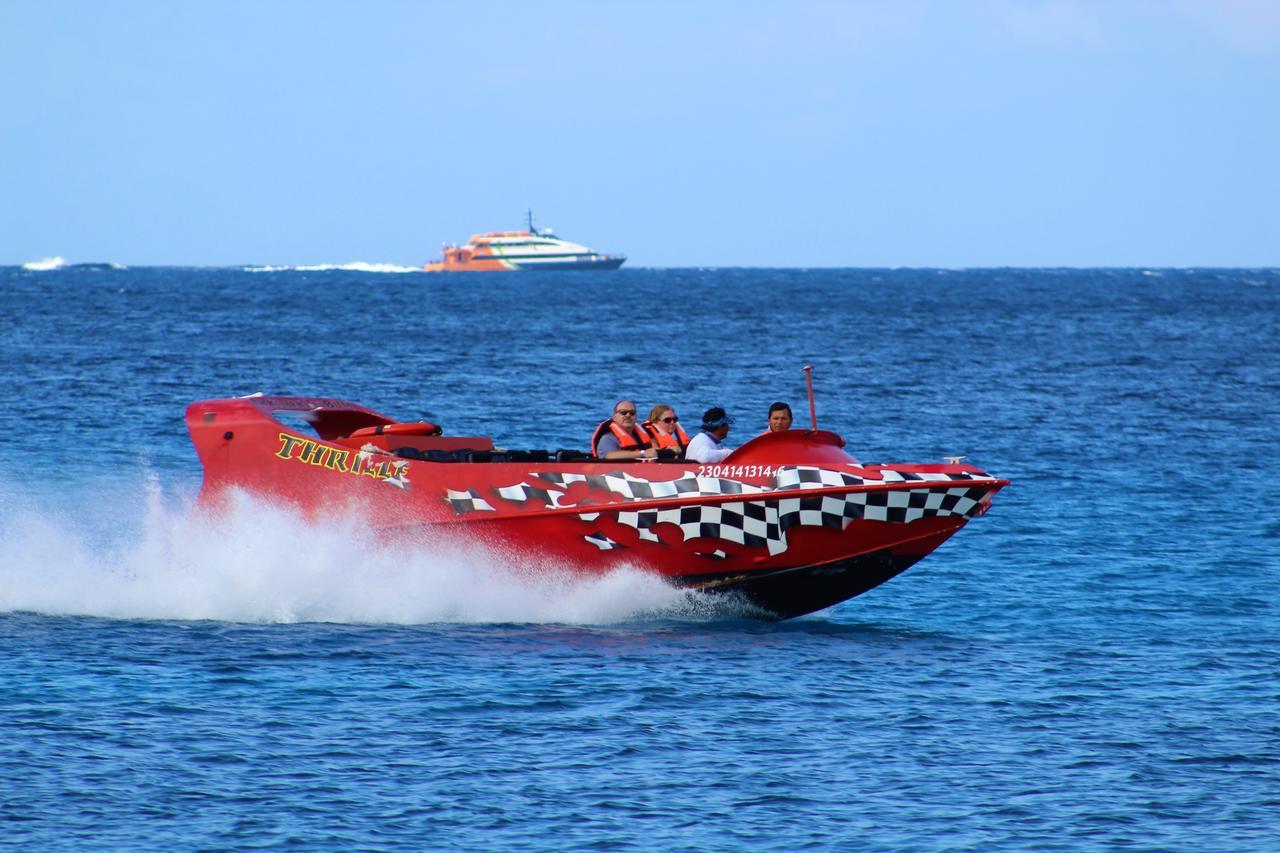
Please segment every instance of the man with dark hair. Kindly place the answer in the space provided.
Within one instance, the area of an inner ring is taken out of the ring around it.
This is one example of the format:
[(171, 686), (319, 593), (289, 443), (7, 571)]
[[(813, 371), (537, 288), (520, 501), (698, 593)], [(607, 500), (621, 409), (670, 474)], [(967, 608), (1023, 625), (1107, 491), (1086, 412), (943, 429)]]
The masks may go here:
[(775, 402), (770, 406), (767, 418), (767, 432), (772, 432), (790, 430), (794, 418), (790, 407), (786, 402)]
[(733, 420), (722, 407), (713, 407), (704, 413), (701, 431), (691, 439), (685, 454), (687, 460), (708, 464), (723, 461), (733, 450), (725, 446), (722, 442), (726, 438)]

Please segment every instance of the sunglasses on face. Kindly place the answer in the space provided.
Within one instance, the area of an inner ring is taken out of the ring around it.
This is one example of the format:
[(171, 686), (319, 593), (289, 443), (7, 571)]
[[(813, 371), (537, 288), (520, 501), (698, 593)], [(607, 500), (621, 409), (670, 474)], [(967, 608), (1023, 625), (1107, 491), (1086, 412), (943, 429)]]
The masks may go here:
[(633, 416), (636, 414), (636, 410), (632, 409), (621, 409), (615, 411), (615, 414), (626, 416)]
[(673, 416), (671, 417), (667, 417), (661, 418), (661, 421), (665, 423), (678, 423), (678, 417)]

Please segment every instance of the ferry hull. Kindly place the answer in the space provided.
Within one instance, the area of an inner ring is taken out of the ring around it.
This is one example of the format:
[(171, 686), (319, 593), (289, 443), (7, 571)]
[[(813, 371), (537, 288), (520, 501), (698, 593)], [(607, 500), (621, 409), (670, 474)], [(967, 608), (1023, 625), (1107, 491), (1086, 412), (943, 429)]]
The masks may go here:
[(560, 262), (540, 262), (519, 264), (516, 268), (525, 271), (534, 271), (545, 270), (568, 271), (614, 270), (621, 267), (626, 261), (626, 256), (602, 256), (597, 258)]
[(626, 256), (600, 256), (551, 261), (511, 259), (494, 256), (473, 256), (465, 260), (455, 257), (447, 257), (443, 260), (426, 264), (423, 269), (428, 272), (496, 272), (519, 271), (574, 271), (615, 270), (621, 267), (627, 260)]

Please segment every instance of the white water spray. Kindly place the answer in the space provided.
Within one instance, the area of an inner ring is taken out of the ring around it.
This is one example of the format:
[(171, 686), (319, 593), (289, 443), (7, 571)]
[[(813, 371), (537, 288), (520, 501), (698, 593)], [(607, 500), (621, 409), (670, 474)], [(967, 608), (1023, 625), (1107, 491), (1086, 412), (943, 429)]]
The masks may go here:
[(278, 508), (246, 496), (238, 498), (227, 513), (216, 520), (190, 511), (190, 496), (170, 496), (152, 482), (116, 493), (108, 489), (53, 496), (24, 493), (0, 484), (0, 613), (16, 611), (101, 617), (252, 622), (449, 623), (546, 623), (605, 624), (650, 617), (692, 615), (703, 609), (701, 603), (649, 574), (630, 569), (590, 578), (475, 546), (428, 538), (389, 544), (351, 518), (311, 525)]

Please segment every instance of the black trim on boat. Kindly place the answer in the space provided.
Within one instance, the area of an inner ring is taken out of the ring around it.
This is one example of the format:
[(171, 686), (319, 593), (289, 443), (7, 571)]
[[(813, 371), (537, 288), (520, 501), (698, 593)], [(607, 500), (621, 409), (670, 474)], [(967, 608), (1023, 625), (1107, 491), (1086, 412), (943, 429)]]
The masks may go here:
[(818, 565), (791, 567), (753, 574), (741, 572), (718, 573), (678, 576), (671, 579), (678, 585), (717, 595), (738, 595), (751, 605), (759, 608), (778, 619), (787, 619), (821, 610), (863, 593), (891, 579), (919, 561), (925, 555), (894, 556), (887, 548), (870, 553)]

